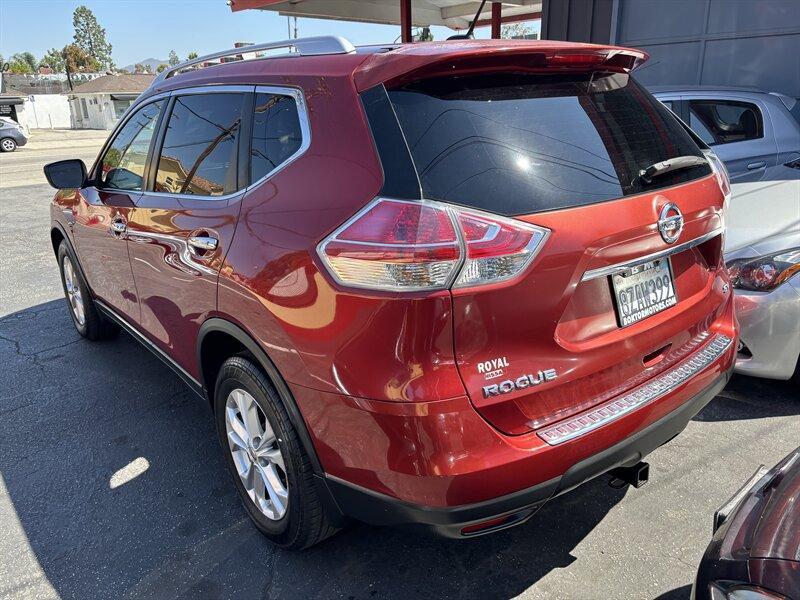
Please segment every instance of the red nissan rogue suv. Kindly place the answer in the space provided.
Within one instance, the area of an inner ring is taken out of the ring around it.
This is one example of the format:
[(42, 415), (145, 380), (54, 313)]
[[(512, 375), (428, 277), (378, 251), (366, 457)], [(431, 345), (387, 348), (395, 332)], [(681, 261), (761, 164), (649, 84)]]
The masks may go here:
[(124, 115), (89, 172), (80, 160), (45, 166), (49, 182), (59, 190), (52, 205), (52, 239), (75, 326), (88, 339), (101, 339), (123, 328), (150, 349), (213, 406), (223, 453), (247, 512), (261, 531), (282, 547), (303, 548), (320, 541), (350, 520), (422, 527), (456, 538), (478, 535), (523, 523), (546, 501), (604, 472), (639, 486), (648, 476), (643, 457), (678, 434), (727, 381), (738, 342), (730, 289), (721, 255), (728, 180), (723, 166), (684, 125), (637, 83), (630, 73), (647, 55), (625, 48), (543, 41), (465, 41), (357, 48), (339, 37), (321, 37), (248, 47), (197, 59), (164, 72)]

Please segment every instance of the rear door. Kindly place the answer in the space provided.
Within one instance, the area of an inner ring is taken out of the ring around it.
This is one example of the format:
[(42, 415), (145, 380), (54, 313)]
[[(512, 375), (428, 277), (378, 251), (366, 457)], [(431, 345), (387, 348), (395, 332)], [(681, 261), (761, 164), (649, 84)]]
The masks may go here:
[(737, 97), (723, 97), (703, 95), (683, 95), (688, 114), (688, 124), (714, 151), (725, 164), (729, 171), (732, 182), (736, 183), (762, 180), (768, 168), (775, 167), (777, 159), (777, 147), (771, 121), (766, 106), (761, 101)]
[(216, 288), (219, 268), (233, 236), (239, 212), (239, 203), (246, 185), (246, 174), (239, 171), (240, 155), (246, 155), (249, 136), (242, 136), (243, 131), (249, 132), (253, 98), (253, 86), (219, 86), (175, 92), (171, 96), (154, 155), (148, 170), (146, 190), (137, 198), (127, 224), (131, 264), (141, 304), (141, 330), (184, 369), (197, 379), (195, 343), (199, 326), (216, 308)]
[[(501, 215), (547, 228), (550, 234), (528, 268), (511, 282), (452, 289), (457, 366), (475, 408), (499, 429), (513, 435), (537, 429), (598, 404), (669, 368), (704, 340), (710, 326), (721, 313), (724, 297), (719, 280), (723, 195), (700, 149), (671, 113), (625, 73), (491, 74), (445, 77), (414, 82), (388, 91), (415, 165), (424, 197)], [(641, 173), (650, 166), (675, 157), (687, 157), (688, 168), (670, 170), (650, 178)], [(658, 221), (682, 214), (682, 227), (659, 229)]]

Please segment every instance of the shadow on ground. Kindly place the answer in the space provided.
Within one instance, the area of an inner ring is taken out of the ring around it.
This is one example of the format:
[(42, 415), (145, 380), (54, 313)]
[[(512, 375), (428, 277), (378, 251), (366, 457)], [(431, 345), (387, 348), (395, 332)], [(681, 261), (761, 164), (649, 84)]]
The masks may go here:
[[(359, 525), (302, 554), (277, 551), (250, 526), (224, 469), (209, 409), (168, 370), (124, 333), (112, 342), (92, 343), (81, 340), (73, 330), (61, 299), (0, 318), (0, 356), (5, 372), (0, 388), (0, 437), (3, 441), (0, 471), (23, 534), (50, 585), (64, 598), (185, 597), (375, 598), (416, 596), (504, 598), (519, 594), (553, 569), (565, 567), (574, 560), (570, 552), (624, 495), (598, 480), (544, 508), (533, 521), (512, 531), (461, 542)], [(112, 475), (134, 462), (150, 466), (135, 478), (112, 489)]]
[(690, 600), (692, 585), (687, 585), (676, 589), (672, 590), (661, 595), (653, 600)]
[(780, 381), (756, 378), (735, 374), (727, 386), (714, 401), (696, 416), (694, 420), (706, 422), (779, 417), (800, 414), (800, 388), (797, 383), (790, 381)]

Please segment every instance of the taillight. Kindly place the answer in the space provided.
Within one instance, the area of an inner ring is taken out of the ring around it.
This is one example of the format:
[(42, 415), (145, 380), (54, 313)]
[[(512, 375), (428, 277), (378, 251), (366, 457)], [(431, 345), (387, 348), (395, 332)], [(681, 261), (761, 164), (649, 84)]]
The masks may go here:
[(333, 277), (343, 286), (391, 291), (427, 291), (496, 283), (510, 279), (522, 272), (532, 260), (546, 235), (547, 230), (514, 220), (501, 218), (432, 201), (406, 201), (378, 198), (320, 243), (318, 253)]
[(456, 215), (466, 248), (464, 264), (454, 286), (461, 287), (500, 282), (514, 277), (524, 270), (536, 253), (546, 235), (546, 230), (516, 221), (506, 220), (471, 212), (455, 210)]

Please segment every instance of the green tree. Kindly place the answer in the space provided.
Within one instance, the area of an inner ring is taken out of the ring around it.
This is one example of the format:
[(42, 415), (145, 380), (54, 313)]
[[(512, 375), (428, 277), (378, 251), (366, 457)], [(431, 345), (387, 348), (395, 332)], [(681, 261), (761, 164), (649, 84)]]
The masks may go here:
[(114, 68), (112, 57), (112, 46), (106, 39), (105, 29), (100, 26), (96, 18), (90, 9), (84, 6), (80, 6), (73, 12), (74, 44), (96, 60), (103, 68), (110, 69)]
[(33, 54), (29, 52), (15, 53), (11, 58), (11, 63), (21, 63), (28, 66), (28, 68), (25, 72), (35, 73), (38, 68), (38, 62)]
[(177, 54), (173, 49), (169, 53), (168, 62), (170, 66), (175, 66), (181, 62)]
[(28, 63), (22, 60), (16, 59), (13, 56), (9, 62), (8, 72), (15, 74), (33, 74), (33, 71)]
[(167, 65), (162, 63), (161, 65), (160, 63), (156, 69), (156, 73), (162, 73), (167, 67)]
[(56, 73), (61, 73), (65, 72), (65, 62), (62, 54), (64, 50), (59, 50), (55, 48), (51, 48), (42, 58), (39, 63), (39, 65), (51, 68)]
[(533, 29), (528, 25), (522, 22), (508, 24), (501, 26), (501, 39), (524, 39), (533, 33)]
[(198, 53), (196, 52), (189, 52), (187, 56), (187, 60), (192, 60), (198, 58)]
[(151, 73), (150, 66), (145, 64), (140, 63), (136, 63), (134, 67), (134, 73), (140, 74)]
[(434, 41), (434, 37), (432, 31), (431, 33), (430, 27), (421, 27), (414, 35), (414, 40), (423, 42), (428, 41)]

